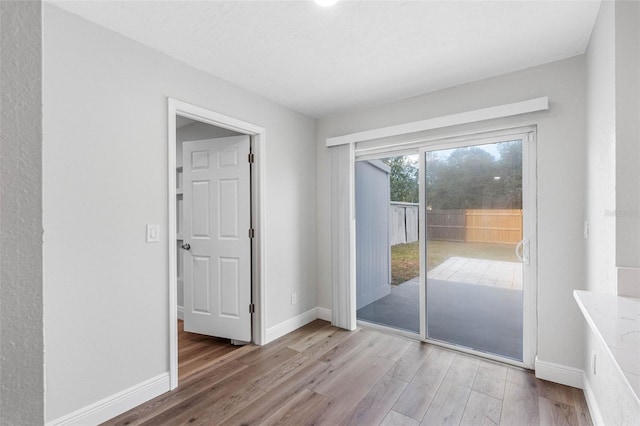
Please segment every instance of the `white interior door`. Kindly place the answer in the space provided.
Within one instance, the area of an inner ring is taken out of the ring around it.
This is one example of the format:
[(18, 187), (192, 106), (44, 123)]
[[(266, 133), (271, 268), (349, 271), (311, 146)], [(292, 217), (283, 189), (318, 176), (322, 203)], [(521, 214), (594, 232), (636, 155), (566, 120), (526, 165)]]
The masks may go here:
[(184, 258), (184, 325), (185, 331), (243, 341), (251, 341), (251, 250), (249, 234), (250, 224), (250, 164), (248, 160), (250, 149), (250, 136), (236, 136), (224, 138), (187, 142), (183, 146), (183, 176), (184, 206), (183, 225), (184, 245), (181, 251)]

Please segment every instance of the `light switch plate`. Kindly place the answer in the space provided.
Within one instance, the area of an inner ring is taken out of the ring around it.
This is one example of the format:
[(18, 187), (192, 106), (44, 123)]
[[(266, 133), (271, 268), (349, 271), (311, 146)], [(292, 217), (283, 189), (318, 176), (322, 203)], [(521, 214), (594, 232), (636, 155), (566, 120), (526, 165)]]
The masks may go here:
[(160, 241), (159, 234), (159, 224), (147, 224), (146, 233), (146, 242), (151, 243), (156, 243)]

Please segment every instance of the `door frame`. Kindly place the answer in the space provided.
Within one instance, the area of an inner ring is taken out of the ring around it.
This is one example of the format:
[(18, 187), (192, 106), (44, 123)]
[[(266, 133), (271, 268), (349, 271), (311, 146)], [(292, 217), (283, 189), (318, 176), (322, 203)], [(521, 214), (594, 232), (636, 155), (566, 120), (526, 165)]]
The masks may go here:
[(251, 248), (251, 262), (252, 266), (251, 279), (252, 302), (255, 306), (252, 322), (252, 339), (255, 344), (260, 345), (264, 343), (266, 334), (265, 289), (264, 283), (265, 271), (265, 205), (264, 201), (265, 175), (265, 155), (266, 131), (263, 127), (172, 98), (167, 98), (168, 130), (167, 140), (168, 224), (166, 240), (168, 244), (169, 336), (169, 362), (170, 390), (178, 387), (178, 355), (177, 308), (177, 262), (176, 181), (176, 119), (177, 115), (215, 126), (231, 130), (251, 137), (251, 146), (254, 157), (253, 169), (251, 175), (251, 221), (254, 232)]
[[(356, 148), (353, 161), (376, 159), (399, 155), (421, 154), (425, 150), (445, 149), (477, 144), (490, 143), (523, 137), (523, 189), (526, 181), (528, 192), (523, 198), (523, 211), (527, 208), (531, 213), (527, 215), (528, 220), (523, 223), (523, 235), (529, 235), (529, 248), (530, 264), (526, 271), (528, 283), (524, 289), (523, 300), (523, 361), (521, 362), (491, 354), (477, 351), (435, 340), (426, 339), (426, 325), (421, 320), (420, 333), (407, 332), (358, 320), (356, 324), (388, 331), (432, 344), (533, 370), (537, 352), (537, 148), (537, 125), (528, 125), (509, 128), (490, 129), (428, 138), (411, 139), (388, 145), (368, 147), (366, 143)], [(426, 257), (420, 259), (420, 317), (426, 317), (425, 285), (426, 281)], [(421, 257), (425, 252), (424, 215), (420, 215), (419, 236)], [(419, 187), (424, 188), (424, 171), (422, 164), (419, 176)], [(424, 208), (424, 196), (421, 189), (420, 209)], [(351, 308), (355, 318), (355, 299)], [(355, 279), (350, 284), (355, 294)]]

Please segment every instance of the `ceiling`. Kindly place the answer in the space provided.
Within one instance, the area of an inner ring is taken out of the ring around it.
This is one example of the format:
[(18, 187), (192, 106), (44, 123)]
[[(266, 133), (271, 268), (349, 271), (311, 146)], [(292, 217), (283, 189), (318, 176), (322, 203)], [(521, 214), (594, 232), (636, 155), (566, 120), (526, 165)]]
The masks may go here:
[(582, 54), (586, 49), (600, 3), (596, 0), (546, 1), (509, 0), (505, 1), (474, 0), (470, 1), (401, 1), (341, 0), (335, 7), (323, 8), (309, 0), (277, 1), (66, 1), (52, 0), (55, 5), (230, 82), (309, 116), (317, 118), (397, 100)]

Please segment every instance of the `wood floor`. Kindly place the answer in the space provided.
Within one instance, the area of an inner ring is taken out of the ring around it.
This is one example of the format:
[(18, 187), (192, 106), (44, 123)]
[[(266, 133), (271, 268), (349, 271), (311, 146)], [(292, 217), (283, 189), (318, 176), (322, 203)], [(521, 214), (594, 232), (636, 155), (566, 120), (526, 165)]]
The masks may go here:
[(188, 376), (195, 374), (206, 368), (218, 359), (241, 347), (230, 344), (229, 339), (224, 339), (196, 334), (190, 333), (184, 331), (184, 321), (178, 320), (178, 358), (179, 366), (178, 370), (179, 382), (179, 388)]
[(261, 348), (253, 345), (236, 348), (220, 340), (180, 333), (180, 387), (105, 423), (109, 425), (134, 425), (224, 424), (235, 425), (449, 425), (590, 425), (591, 421), (582, 391), (536, 379), (530, 372), (365, 328), (350, 332), (333, 327), (326, 322), (318, 320)]

